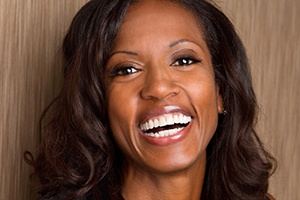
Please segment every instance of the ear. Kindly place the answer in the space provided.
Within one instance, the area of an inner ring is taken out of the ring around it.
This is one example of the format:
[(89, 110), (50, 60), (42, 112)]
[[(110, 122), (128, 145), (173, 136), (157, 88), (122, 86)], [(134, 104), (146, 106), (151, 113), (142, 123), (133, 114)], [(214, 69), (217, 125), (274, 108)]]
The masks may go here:
[(217, 104), (218, 113), (221, 114), (223, 111), (223, 98), (221, 94), (220, 93), (220, 88), (218, 84), (216, 87)]

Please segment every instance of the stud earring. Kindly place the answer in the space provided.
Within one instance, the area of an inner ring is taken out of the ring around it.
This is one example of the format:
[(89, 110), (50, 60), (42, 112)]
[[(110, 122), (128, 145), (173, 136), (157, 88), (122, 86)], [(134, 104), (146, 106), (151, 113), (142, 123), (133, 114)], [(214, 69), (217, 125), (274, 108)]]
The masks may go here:
[(223, 114), (224, 116), (228, 113), (227, 112), (223, 107), (222, 110), (221, 114)]

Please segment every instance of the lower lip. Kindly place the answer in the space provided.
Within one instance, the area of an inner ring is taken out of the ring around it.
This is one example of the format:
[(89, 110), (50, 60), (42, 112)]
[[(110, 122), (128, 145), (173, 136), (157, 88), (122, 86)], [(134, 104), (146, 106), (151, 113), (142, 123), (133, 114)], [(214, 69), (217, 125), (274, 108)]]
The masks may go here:
[(171, 136), (164, 137), (160, 137), (156, 138), (157, 137), (151, 137), (144, 134), (140, 131), (140, 132), (143, 137), (147, 142), (155, 145), (164, 146), (173, 144), (178, 142), (184, 139), (188, 134), (191, 128), (192, 120), (186, 127), (177, 133)]

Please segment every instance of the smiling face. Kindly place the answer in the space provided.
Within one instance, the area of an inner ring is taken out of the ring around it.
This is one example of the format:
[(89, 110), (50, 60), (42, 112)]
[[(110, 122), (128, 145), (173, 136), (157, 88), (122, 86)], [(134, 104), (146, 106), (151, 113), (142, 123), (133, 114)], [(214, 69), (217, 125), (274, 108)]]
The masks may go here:
[(222, 101), (215, 80), (209, 50), (203, 37), (200, 27), (194, 15), (178, 5), (167, 1), (143, 1), (130, 7), (121, 26), (114, 44), (111, 56), (108, 61), (106, 68), (106, 84), (108, 111), (110, 126), (114, 138), (124, 155), (129, 167), (146, 171), (165, 173), (174, 172), (203, 164), (206, 156), (205, 150), (217, 127), (218, 115), (222, 108)]

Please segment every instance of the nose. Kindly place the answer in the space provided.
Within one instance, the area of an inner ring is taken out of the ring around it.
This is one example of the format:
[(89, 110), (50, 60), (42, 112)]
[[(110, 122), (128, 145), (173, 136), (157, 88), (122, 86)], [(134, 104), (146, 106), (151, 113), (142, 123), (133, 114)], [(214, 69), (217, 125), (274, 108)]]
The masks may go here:
[(151, 100), (160, 101), (165, 99), (171, 97), (175, 96), (179, 94), (180, 89), (176, 81), (175, 81), (169, 68), (169, 66), (165, 66), (165, 67), (161, 66), (163, 67), (155, 67), (151, 68), (146, 72), (143, 87), (141, 91), (141, 97), (146, 100)]

